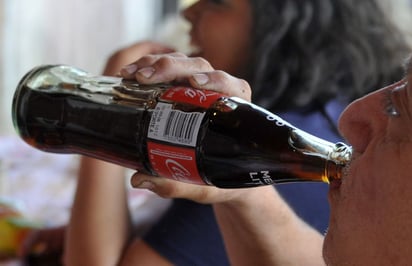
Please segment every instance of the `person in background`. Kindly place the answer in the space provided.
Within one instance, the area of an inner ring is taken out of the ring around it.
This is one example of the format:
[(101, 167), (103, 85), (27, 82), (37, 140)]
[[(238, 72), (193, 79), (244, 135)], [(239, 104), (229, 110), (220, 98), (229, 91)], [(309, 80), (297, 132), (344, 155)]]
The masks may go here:
[[(410, 178), (412, 169), (412, 85), (412, 56), (406, 61), (406, 74), (401, 80), (356, 100), (345, 109), (340, 118), (339, 125), (340, 132), (353, 149), (353, 156), (343, 172), (343, 177), (332, 181), (329, 187), (329, 202), (331, 207), (330, 222), (325, 238), (297, 217), (293, 211), (272, 186), (244, 189), (221, 189), (210, 186), (199, 186), (180, 182), (165, 178), (149, 176), (137, 173), (132, 178), (131, 183), (137, 188), (145, 188), (155, 192), (164, 197), (186, 198), (207, 204), (213, 204), (214, 211), (225, 241), (226, 248), (232, 265), (393, 265), (409, 265), (412, 259), (410, 248), (412, 237), (411, 221), (412, 217), (412, 183)], [(224, 72), (215, 70), (204, 60), (173, 55), (144, 57), (122, 71), (124, 77), (135, 78), (140, 84), (148, 84), (161, 81), (168, 82), (174, 77), (181, 79), (186, 78), (194, 88), (215, 90), (225, 94), (244, 98), (250, 100), (251, 88), (247, 83)], [(151, 68), (152, 76), (144, 75)]]
[[(308, 0), (268, 1), (235, 0), (219, 2), (200, 0), (183, 12), (184, 17), (192, 24), (191, 35), (192, 44), (197, 50), (190, 56), (206, 58), (215, 69), (220, 69), (249, 82), (253, 89), (253, 102), (266, 108), (306, 131), (332, 141), (341, 140), (336, 128), (336, 121), (339, 114), (349, 101), (379, 86), (389, 83), (401, 75), (400, 59), (409, 49), (398, 31), (387, 20), (376, 2), (372, 0), (359, 2), (343, 1)], [(104, 265), (136, 263), (143, 265), (229, 265), (221, 236), (210, 205), (201, 205), (188, 200), (176, 199), (165, 215), (142, 237), (133, 237), (127, 206), (124, 184), (118, 181), (119, 170), (100, 162), (86, 158), (87, 166), (81, 167), (78, 186), (66, 240), (65, 260), (70, 265)], [(320, 232), (324, 232), (328, 223), (327, 186), (322, 184), (294, 184), (275, 187), (297, 214)], [(150, 68), (138, 73), (148, 76), (152, 74)], [(147, 52), (152, 53), (162, 52), (161, 49)], [(139, 57), (126, 56), (132, 61)]]

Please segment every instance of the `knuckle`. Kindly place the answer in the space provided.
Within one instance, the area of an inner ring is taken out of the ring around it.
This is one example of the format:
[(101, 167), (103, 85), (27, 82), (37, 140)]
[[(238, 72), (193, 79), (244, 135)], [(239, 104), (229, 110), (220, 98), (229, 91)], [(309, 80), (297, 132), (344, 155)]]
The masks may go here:
[(161, 57), (157, 60), (156, 65), (158, 68), (167, 69), (171, 68), (176, 62), (175, 58), (168, 56), (163, 56), (165, 57)]
[(222, 78), (226, 78), (230, 75), (229, 74), (221, 70), (216, 70), (215, 72), (217, 76), (224, 77)]
[(167, 181), (162, 185), (160, 186), (156, 186), (156, 188), (154, 191), (156, 194), (163, 198), (174, 198), (180, 196), (180, 191), (178, 187)]
[(214, 70), (214, 75), (216, 78), (217, 79), (223, 82), (225, 86), (232, 84), (233, 86), (233, 77), (231, 75), (224, 71), (220, 70), (216, 70), (215, 72)]
[(143, 55), (139, 60), (140, 61), (145, 61), (150, 62), (154, 60), (155, 59), (155, 55), (149, 54), (145, 54), (147, 55)]
[(199, 189), (196, 194), (197, 194), (197, 198), (196, 201), (202, 203), (207, 203), (209, 200), (210, 195), (209, 194), (207, 189)]
[(156, 58), (152, 55), (145, 55), (141, 56), (141, 57), (137, 59), (136, 64), (140, 67), (146, 66), (151, 64), (155, 59)]
[(244, 92), (246, 96), (246, 97), (251, 98), (252, 92), (251, 88), (249, 84), (246, 80), (242, 79), (239, 80), (241, 84), (240, 84), (242, 89)]
[(194, 57), (191, 59), (195, 61), (194, 62), (198, 65), (202, 67), (202, 69), (213, 69), (212, 65), (204, 58), (202, 57)]
[(169, 54), (172, 56), (179, 57), (186, 57), (188, 56), (181, 52), (174, 52)]

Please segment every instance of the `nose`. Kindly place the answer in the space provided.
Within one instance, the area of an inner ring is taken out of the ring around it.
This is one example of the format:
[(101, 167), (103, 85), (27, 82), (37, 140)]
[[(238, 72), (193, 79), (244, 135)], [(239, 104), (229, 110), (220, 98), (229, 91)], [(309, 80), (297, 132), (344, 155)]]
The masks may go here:
[(390, 87), (385, 88), (367, 95), (351, 103), (343, 112), (339, 121), (339, 130), (348, 143), (353, 147), (354, 152), (363, 153), (374, 138), (376, 136), (383, 133), (388, 117), (385, 113), (385, 108), (384, 106), (386, 94)]

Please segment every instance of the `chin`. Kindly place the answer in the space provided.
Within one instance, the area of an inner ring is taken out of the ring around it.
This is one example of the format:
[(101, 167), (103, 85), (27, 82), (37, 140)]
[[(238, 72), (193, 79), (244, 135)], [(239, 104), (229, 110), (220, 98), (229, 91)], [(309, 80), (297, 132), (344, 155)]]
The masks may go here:
[(341, 265), (335, 260), (337, 260), (339, 253), (340, 248), (339, 243), (340, 245), (339, 237), (337, 237), (335, 220), (333, 214), (331, 209), (331, 211), (328, 228), (326, 231), (323, 244), (323, 257), (327, 265)]
[(323, 246), (323, 257), (326, 263), (326, 265), (335, 265), (333, 262), (333, 256), (330, 254), (333, 254), (333, 243), (333, 237), (329, 234), (329, 228), (325, 236)]

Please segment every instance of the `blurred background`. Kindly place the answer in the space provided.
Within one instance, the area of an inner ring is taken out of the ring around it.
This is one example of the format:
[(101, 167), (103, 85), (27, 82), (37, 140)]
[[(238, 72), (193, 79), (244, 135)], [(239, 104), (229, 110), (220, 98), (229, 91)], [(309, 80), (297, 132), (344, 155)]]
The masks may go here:
[(0, 134), (13, 134), (10, 112), (12, 96), (19, 79), (35, 65), (61, 63), (73, 65), (94, 73), (100, 73), (107, 58), (114, 50), (140, 40), (162, 38), (172, 38), (164, 31), (171, 30), (163, 25), (169, 23), (171, 17), (176, 18), (176, 14), (181, 7), (193, 2), (193, 0), (74, 0), (67, 1), (40, 0), (0, 0), (0, 99), (1, 103), (0, 122)]
[[(114, 50), (140, 40), (151, 39), (161, 39), (176, 44), (176, 48), (185, 52), (187, 39), (181, 34), (181, 29), (187, 27), (177, 14), (181, 8), (197, 0), (86, 0), (62, 0), (58, 1), (50, 0), (0, 0), (0, 124), (0, 135), (13, 134), (10, 112), (13, 93), (20, 78), (33, 67), (42, 64), (51, 64), (60, 63), (73, 65), (93, 73), (100, 73), (107, 58)], [(380, 0), (397, 24), (405, 30), (411, 31), (412, 19), (409, 12), (405, 7), (411, 5), (412, 0)], [(178, 37), (174, 36), (176, 30), (180, 31)]]
[[(174, 46), (178, 51), (188, 52), (188, 38), (185, 33), (189, 27), (178, 15), (180, 10), (197, 0), (0, 0), (0, 212), (2, 199), (9, 199), (18, 206), (29, 220), (35, 221), (47, 226), (53, 226), (66, 223), (76, 181), (77, 155), (58, 155), (44, 153), (31, 148), (16, 137), (11, 120), (11, 105), (14, 91), (22, 76), (36, 66), (43, 64), (66, 64), (75, 66), (95, 74), (101, 73), (107, 58), (117, 49), (142, 40), (160, 40)], [(412, 30), (411, 0), (380, 0), (395, 21), (406, 33)], [(134, 200), (130, 204), (139, 207), (147, 200), (147, 195), (134, 195)]]

